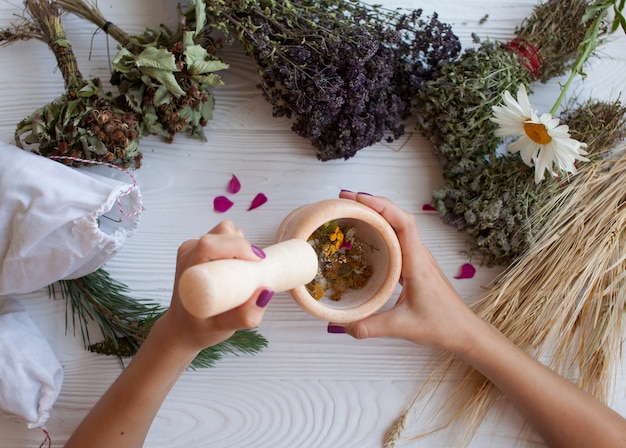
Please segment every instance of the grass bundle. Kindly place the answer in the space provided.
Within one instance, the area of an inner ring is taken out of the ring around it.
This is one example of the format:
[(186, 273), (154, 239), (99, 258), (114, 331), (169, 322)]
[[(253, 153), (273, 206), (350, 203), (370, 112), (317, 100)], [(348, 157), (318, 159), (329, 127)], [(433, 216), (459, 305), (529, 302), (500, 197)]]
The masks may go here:
[[(538, 185), (533, 180), (534, 168), (527, 166), (519, 156), (501, 156), (491, 160), (487, 167), (457, 178), (458, 183), (450, 182), (433, 192), (433, 198), (444, 222), (467, 234), (468, 255), (479, 258), (483, 264), (508, 266), (529, 248), (536, 237), (537, 230), (543, 227), (544, 219), (538, 213), (543, 205), (567, 184), (563, 179), (548, 178)], [(588, 143), (591, 158), (600, 158), (605, 151), (626, 138), (626, 111), (618, 101), (608, 102), (590, 99), (582, 104), (569, 103), (559, 118), (569, 125), (572, 138)]]
[[(485, 295), (473, 305), (474, 311), (483, 319), (493, 325), (514, 343), (600, 400), (606, 402), (612, 377), (622, 352), (623, 333), (626, 326), (626, 219), (626, 190), (622, 187), (626, 175), (626, 143), (620, 143), (613, 155), (588, 164), (568, 186), (545, 205), (542, 211), (549, 219), (529, 251), (503, 273)], [(444, 403), (448, 420), (443, 426), (448, 427), (463, 419), (460, 440), (464, 446), (469, 442), (489, 410), (501, 394), (493, 384), (473, 369), (453, 356), (445, 354), (438, 361), (430, 382), (440, 382), (445, 375), (458, 374), (461, 378)], [(410, 408), (389, 433), (388, 447), (397, 439)]]
[(577, 49), (585, 37), (586, 28), (582, 20), (590, 3), (584, 0), (549, 0), (537, 6), (515, 31), (515, 38), (508, 42), (483, 42), (478, 48), (467, 48), (458, 59), (445, 65), (434, 79), (423, 82), (414, 100), (414, 112), (417, 119), (417, 127), (433, 144), (443, 166), (445, 179), (452, 179), (477, 167), (482, 170), (487, 155), (491, 157), (502, 140), (494, 135), (495, 125), (489, 120), (492, 115), (492, 107), (498, 104), (504, 91), (516, 92), (521, 82), (530, 90), (530, 83), (537, 80), (545, 81), (556, 76), (564, 74), (575, 58)]

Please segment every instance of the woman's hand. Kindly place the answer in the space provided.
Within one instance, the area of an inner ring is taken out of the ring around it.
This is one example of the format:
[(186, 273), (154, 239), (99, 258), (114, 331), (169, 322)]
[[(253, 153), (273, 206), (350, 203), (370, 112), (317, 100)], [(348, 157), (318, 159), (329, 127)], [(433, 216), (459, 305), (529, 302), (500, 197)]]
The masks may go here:
[(241, 230), (237, 228), (229, 221), (223, 221), (199, 239), (184, 242), (178, 250), (176, 271), (171, 305), (159, 324), (166, 328), (170, 338), (175, 339), (178, 350), (183, 350), (194, 353), (227, 339), (238, 329), (254, 328), (259, 325), (264, 313), (264, 309), (273, 295), (272, 291), (259, 289), (243, 304), (233, 309), (209, 318), (198, 318), (189, 313), (182, 304), (178, 292), (178, 286), (182, 273), (191, 266), (220, 259), (231, 258), (253, 261), (261, 261), (265, 256), (263, 251), (246, 240)]
[(264, 257), (264, 252), (243, 238), (243, 233), (230, 222), (224, 221), (198, 240), (187, 241), (179, 248), (172, 301), (168, 311), (156, 323), (130, 363), (102, 397), (79, 426), (66, 445), (67, 448), (80, 447), (106, 448), (110, 447), (133, 448), (142, 446), (151, 424), (161, 404), (177, 380), (200, 350), (223, 341), (232, 335), (235, 330), (258, 326), (273, 292), (262, 290), (256, 291), (244, 304), (218, 315), (203, 320), (188, 313), (182, 305), (177, 292), (178, 282), (183, 272), (193, 265), (219, 259), (230, 258), (259, 261)]

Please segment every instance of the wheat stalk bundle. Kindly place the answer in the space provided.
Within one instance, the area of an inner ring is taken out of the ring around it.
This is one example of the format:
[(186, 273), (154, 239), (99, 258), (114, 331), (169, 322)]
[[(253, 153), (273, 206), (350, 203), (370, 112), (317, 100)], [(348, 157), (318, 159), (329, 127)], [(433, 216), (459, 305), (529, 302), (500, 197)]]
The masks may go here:
[[(514, 343), (600, 400), (606, 402), (611, 385), (611, 379), (621, 357), (626, 308), (626, 189), (623, 182), (626, 177), (626, 143), (621, 143), (613, 152), (614, 156), (590, 163), (569, 185), (541, 209), (549, 217), (531, 248), (502, 274), (484, 296), (472, 306), (476, 313), (499, 330)], [(440, 383), (451, 374), (460, 378), (442, 405), (447, 421), (439, 428), (446, 428), (461, 421), (458, 444), (467, 445), (501, 393), (490, 381), (452, 355), (443, 354), (427, 383)], [(391, 447), (400, 436), (408, 414), (418, 399), (428, 388), (423, 386), (413, 403), (388, 432), (385, 447)]]

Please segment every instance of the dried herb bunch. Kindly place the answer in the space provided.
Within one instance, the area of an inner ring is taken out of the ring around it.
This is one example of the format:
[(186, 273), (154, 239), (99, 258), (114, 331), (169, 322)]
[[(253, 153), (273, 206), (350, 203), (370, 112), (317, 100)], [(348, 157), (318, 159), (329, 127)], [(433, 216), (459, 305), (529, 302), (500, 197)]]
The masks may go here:
[(521, 82), (530, 90), (531, 82), (539, 79), (543, 81), (566, 72), (574, 58), (579, 44), (584, 40), (586, 28), (581, 24), (589, 2), (582, 0), (549, 0), (535, 8), (533, 12), (515, 32), (516, 38), (506, 43), (484, 41), (479, 47), (466, 49), (459, 59), (445, 65), (433, 80), (425, 82), (419, 90), (413, 102), (418, 128), (433, 143), (442, 163), (446, 179), (453, 178), (456, 174), (490, 162), (484, 158), (492, 156), (502, 139), (494, 136), (495, 124), (490, 121), (493, 106), (499, 102), (503, 91), (516, 91)]
[(255, 63), (264, 97), (273, 105), (273, 115), (294, 118), (292, 129), (297, 135), (310, 139), (320, 160), (348, 159), (361, 149), (387, 138), (392, 140), (404, 134), (403, 119), (407, 116), (410, 99), (424, 79), (429, 79), (443, 61), (454, 58), (460, 50), (459, 42), (448, 25), (441, 23), (435, 15), (429, 19), (422, 18), (422, 10), (404, 13), (368, 6), (357, 1), (325, 0), (216, 0), (208, 4), (207, 11), (216, 29), (236, 36)]
[(209, 29), (205, 28), (205, 10), (204, 1), (198, 0), (186, 11), (178, 10), (177, 30), (173, 31), (163, 24), (148, 28), (142, 34), (130, 36), (118, 27), (105, 19), (99, 9), (83, 0), (56, 0), (57, 4), (65, 10), (87, 19), (105, 31), (119, 43), (119, 51), (112, 62), (113, 68), (111, 83), (119, 87), (120, 95), (116, 101), (120, 106), (130, 109), (141, 117), (142, 133), (161, 135), (170, 143), (176, 134), (185, 133), (202, 140), (206, 140), (203, 129), (213, 116), (214, 104), (213, 88), (224, 84), (217, 72), (229, 67), (214, 54), (221, 46), (223, 42), (211, 38)]
[[(94, 272), (75, 280), (62, 280), (50, 286), (49, 291), (53, 297), (60, 297), (66, 300), (66, 305), (74, 330), (78, 327), (87, 350), (97, 353), (116, 356), (120, 358), (133, 356), (146, 338), (154, 323), (165, 313), (166, 309), (157, 304), (136, 300), (128, 295), (129, 287), (113, 279), (104, 269), (100, 268)], [(191, 363), (191, 368), (201, 368), (212, 367), (224, 354), (237, 353), (255, 354), (267, 346), (267, 340), (255, 330), (239, 330), (230, 338), (214, 346), (203, 349)], [(91, 321), (95, 321), (103, 337), (102, 342), (92, 343), (89, 333), (89, 326)]]
[[(141, 157), (138, 148), (140, 133), (137, 126), (137, 118), (134, 113), (117, 108), (111, 102), (110, 96), (104, 94), (98, 80), (85, 80), (78, 69), (76, 59), (70, 43), (67, 39), (60, 18), (58, 8), (47, 0), (25, 0), (25, 9), (30, 17), (23, 17), (22, 23), (0, 33), (6, 40), (1, 43), (8, 44), (20, 39), (37, 39), (46, 43), (55, 56), (67, 90), (59, 97), (48, 104), (38, 109), (18, 124), (15, 134), (16, 144), (24, 149), (28, 145), (37, 145), (34, 149), (44, 156), (62, 156), (110, 163), (123, 167), (139, 167)], [(81, 165), (80, 161), (65, 158), (59, 161), (72, 165)]]
[[(521, 83), (530, 91), (530, 83), (537, 80), (545, 81), (568, 70), (586, 39), (590, 25), (582, 21), (589, 12), (589, 2), (582, 0), (549, 0), (535, 8), (532, 14), (515, 31), (516, 37), (508, 43), (484, 42), (476, 48), (468, 49), (455, 61), (446, 64), (434, 79), (424, 82), (414, 99), (418, 127), (432, 143), (443, 167), (444, 185), (433, 193), (433, 202), (443, 221), (468, 234), (471, 254), (480, 256), (486, 264), (508, 265), (525, 250), (532, 239), (531, 217), (542, 204), (562, 187), (558, 180), (548, 179), (539, 186), (532, 184), (533, 171), (515, 156), (499, 155), (497, 149), (504, 139), (495, 135), (496, 124), (491, 121), (492, 107), (499, 103), (504, 91), (516, 91)], [(596, 126), (585, 138), (592, 138), (600, 129)], [(607, 28), (604, 20), (596, 20), (593, 24), (600, 24), (602, 29)], [(575, 123), (567, 122), (571, 130), (575, 128)]]
[[(433, 192), (433, 199), (442, 220), (468, 234), (469, 255), (478, 255), (484, 264), (508, 266), (527, 250), (544, 224), (547, 216), (538, 214), (543, 205), (564, 187), (563, 180), (548, 178), (538, 185), (533, 180), (533, 168), (528, 166), (519, 157), (501, 156), (491, 159), (488, 168), (476, 169), (458, 174), (454, 182), (449, 182)], [(589, 100), (583, 104), (569, 106), (561, 115), (562, 120), (568, 123), (575, 138), (587, 142), (591, 160), (596, 159), (626, 137), (626, 111), (618, 101), (608, 102)]]

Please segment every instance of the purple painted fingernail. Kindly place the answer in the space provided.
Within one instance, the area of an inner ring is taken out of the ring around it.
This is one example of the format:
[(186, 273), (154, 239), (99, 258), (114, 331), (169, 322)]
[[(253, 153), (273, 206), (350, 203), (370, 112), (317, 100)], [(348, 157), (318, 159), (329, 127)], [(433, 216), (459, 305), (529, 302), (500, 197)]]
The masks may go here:
[(341, 192), (352, 193), (354, 193), (350, 190), (346, 189), (341, 189)]
[(346, 331), (344, 327), (337, 325), (328, 325), (327, 330), (328, 333), (335, 334), (341, 334), (346, 333)]
[(265, 253), (262, 249), (255, 245), (251, 245), (252, 250), (254, 254), (263, 259), (266, 258), (266, 254)]
[(370, 196), (372, 196), (372, 194), (365, 192), (358, 192), (357, 194), (365, 195)]
[(261, 308), (263, 308), (267, 306), (274, 294), (274, 292), (270, 290), (264, 289), (259, 295), (256, 301), (256, 305)]

